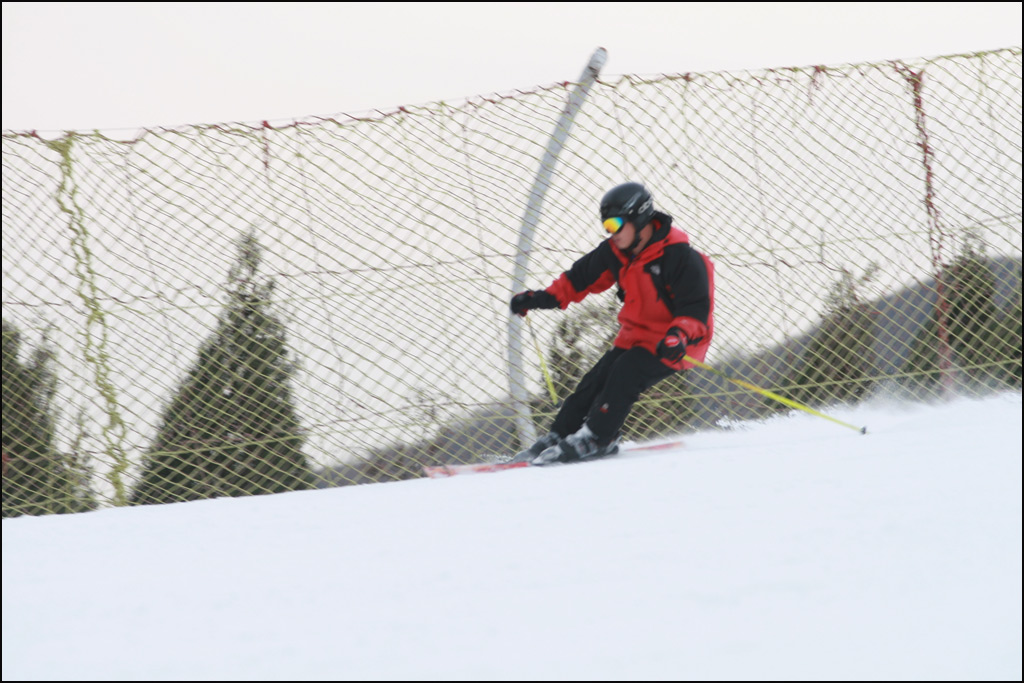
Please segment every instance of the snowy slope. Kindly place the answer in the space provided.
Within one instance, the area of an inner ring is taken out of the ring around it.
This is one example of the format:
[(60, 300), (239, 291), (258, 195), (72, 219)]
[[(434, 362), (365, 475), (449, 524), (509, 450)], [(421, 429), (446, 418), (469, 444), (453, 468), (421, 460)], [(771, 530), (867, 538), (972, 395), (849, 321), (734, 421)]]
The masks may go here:
[(867, 436), (803, 414), (691, 436), (680, 450), (640, 452), (587, 464), (264, 496), (3, 521), (3, 679), (428, 679), (1017, 679), (1021, 679), (1021, 395), (1015, 394), (930, 406), (877, 403), (831, 414), (868, 429)]

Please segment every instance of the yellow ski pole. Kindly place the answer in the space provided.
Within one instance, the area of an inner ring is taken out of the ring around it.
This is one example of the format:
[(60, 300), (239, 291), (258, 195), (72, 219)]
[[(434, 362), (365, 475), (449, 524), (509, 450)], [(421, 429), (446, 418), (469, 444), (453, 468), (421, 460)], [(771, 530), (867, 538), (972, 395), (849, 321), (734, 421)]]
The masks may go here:
[(735, 384), (780, 402), (791, 407), (828, 420), (845, 427), (858, 431), (862, 434), (866, 434), (867, 427), (858, 427), (842, 421), (788, 398), (782, 396), (739, 379), (731, 378), (724, 373), (713, 367), (686, 355), (683, 359), (696, 366), (709, 371)]
[(553, 405), (557, 405), (558, 401), (556, 391), (540, 346), (533, 328), (530, 318), (526, 316), (526, 321), (538, 355), (542, 372), (546, 382), (552, 401)]

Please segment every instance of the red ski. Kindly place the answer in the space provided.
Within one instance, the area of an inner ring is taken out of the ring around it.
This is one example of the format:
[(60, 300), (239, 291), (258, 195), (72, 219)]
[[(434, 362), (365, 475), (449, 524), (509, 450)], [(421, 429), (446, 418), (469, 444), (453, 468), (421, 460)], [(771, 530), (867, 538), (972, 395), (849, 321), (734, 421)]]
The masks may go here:
[(423, 467), (424, 474), (431, 478), (440, 478), (454, 476), (458, 474), (467, 474), (491, 472), (531, 466), (529, 462), (504, 463), (484, 463), (458, 464), (427, 466)]
[[(484, 462), (480, 463), (423, 466), (423, 471), (426, 476), (432, 478), (444, 478), (462, 474), (472, 474), (493, 472), (533, 466), (528, 462), (503, 463), (499, 462)], [(620, 446), (618, 454), (652, 450), (666, 450), (680, 447), (684, 444), (681, 439), (664, 442), (649, 444), (636, 444)], [(547, 467), (559, 463), (550, 463)]]

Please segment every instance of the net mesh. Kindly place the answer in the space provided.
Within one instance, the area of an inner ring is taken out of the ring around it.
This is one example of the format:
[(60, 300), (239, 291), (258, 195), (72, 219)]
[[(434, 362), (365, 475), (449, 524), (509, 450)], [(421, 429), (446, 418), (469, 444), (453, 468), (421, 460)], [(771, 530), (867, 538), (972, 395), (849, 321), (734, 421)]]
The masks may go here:
[[(512, 270), (526, 202), (546, 145), (574, 85), (563, 85), (357, 116), (144, 130), (126, 140), (104, 132), (3, 132), (4, 516), (385, 481), (420, 476), (422, 465), (475, 460), (518, 448), (509, 388), (507, 324)], [(639, 439), (767, 417), (788, 407), (726, 380), (732, 376), (818, 409), (888, 393), (926, 400), (959, 392), (1021, 387), (1021, 49), (923, 60), (774, 70), (600, 78), (590, 91), (554, 170), (530, 255), (529, 287), (543, 288), (603, 238), (596, 205), (607, 188), (630, 179), (641, 182), (716, 266), (716, 337), (706, 360), (720, 372), (688, 371), (647, 391), (631, 414), (624, 436)], [(531, 371), (531, 413), (542, 430), (555, 410), (541, 367), (546, 367), (561, 399), (608, 344), (617, 303), (609, 292), (565, 311), (530, 315), (539, 354)]]

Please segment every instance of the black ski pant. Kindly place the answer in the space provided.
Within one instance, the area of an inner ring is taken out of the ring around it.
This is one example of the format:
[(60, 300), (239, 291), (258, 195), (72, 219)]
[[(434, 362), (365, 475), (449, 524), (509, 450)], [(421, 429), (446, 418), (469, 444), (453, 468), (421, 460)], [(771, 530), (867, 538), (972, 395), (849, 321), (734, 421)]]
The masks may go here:
[(643, 392), (676, 372), (662, 363), (655, 355), (640, 347), (629, 349), (613, 347), (583, 376), (574, 392), (564, 401), (550, 429), (563, 437), (576, 432), (585, 422), (601, 443), (607, 442), (618, 434), (635, 402)]

